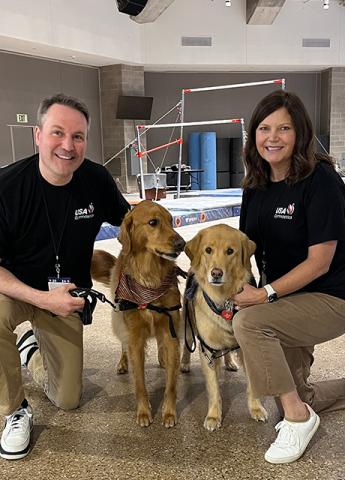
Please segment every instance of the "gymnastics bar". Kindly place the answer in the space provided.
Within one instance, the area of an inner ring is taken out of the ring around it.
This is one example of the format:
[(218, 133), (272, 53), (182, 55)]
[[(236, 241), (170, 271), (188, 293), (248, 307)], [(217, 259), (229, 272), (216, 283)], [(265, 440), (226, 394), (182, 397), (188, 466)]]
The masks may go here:
[[(277, 84), (281, 85), (283, 90), (285, 89), (286, 82), (284, 78), (282, 79), (278, 79), (256, 82), (244, 83), (242, 84), (224, 85), (208, 87), (204, 87), (191, 89), (182, 89), (180, 102), (181, 106), (181, 122), (185, 121), (184, 120), (185, 98), (185, 94), (204, 91), (212, 91), (217, 90), (238, 88), (255, 86), (273, 84)], [(182, 145), (180, 145), (179, 152), (178, 168), (177, 179), (177, 198), (180, 198), (181, 178), (182, 152)], [(180, 130), (180, 138), (183, 138), (183, 125), (181, 125)]]
[[(244, 124), (244, 118), (239, 119), (215, 120), (210, 121), (190, 122), (186, 122), (167, 124), (138, 125), (136, 126), (137, 132), (137, 144), (138, 150), (137, 155), (139, 158), (140, 173), (141, 183), (141, 190), (142, 198), (145, 199), (146, 197), (145, 193), (144, 180), (144, 176), (142, 162), (142, 157), (145, 152), (142, 152), (142, 148), (140, 138), (140, 130), (146, 128), (144, 129), (163, 128), (172, 128), (176, 126), (180, 126), (181, 128), (189, 126), (217, 124), (241, 124), (242, 134), (243, 141), (245, 137)], [(180, 149), (182, 145), (182, 137), (180, 137), (179, 142), (175, 142), (180, 144)], [(181, 180), (181, 174), (179, 179), (178, 177), (178, 182), (182, 181)], [(178, 183), (178, 190), (180, 187), (180, 183)], [(181, 166), (179, 163), (179, 168), (181, 171)]]

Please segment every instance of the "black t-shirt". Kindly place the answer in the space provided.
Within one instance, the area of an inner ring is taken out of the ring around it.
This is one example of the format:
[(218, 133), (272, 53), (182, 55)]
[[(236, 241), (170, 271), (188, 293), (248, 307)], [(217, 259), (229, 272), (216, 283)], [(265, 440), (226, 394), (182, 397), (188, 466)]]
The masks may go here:
[(301, 290), (326, 293), (345, 299), (345, 186), (340, 177), (331, 166), (321, 161), (316, 167), (313, 173), (305, 179), (292, 186), (287, 185), (285, 181), (277, 182), (271, 182), (265, 190), (255, 189), (248, 189), (244, 192), (240, 220), (240, 229), (246, 233), (257, 245), (255, 256), (260, 275), (262, 272), (263, 251), (264, 253), (266, 281), (270, 283), (287, 273), (307, 258), (309, 246), (333, 240), (338, 240), (335, 254), (328, 272), (306, 286)]
[(107, 222), (113, 225), (119, 225), (130, 206), (118, 190), (114, 181), (108, 171), (102, 166), (86, 159), (74, 174), (70, 183), (64, 186), (54, 186), (45, 181), (39, 173), (38, 164), (38, 154), (0, 169), (0, 253), (1, 265), (26, 284), (41, 290), (48, 290), (48, 277), (56, 277), (55, 264), (55, 251), (58, 250), (59, 262), (61, 266), (60, 276), (70, 278), (72, 282), (81, 287), (88, 287), (92, 285), (90, 274), (90, 265), (95, 239), (102, 223)]

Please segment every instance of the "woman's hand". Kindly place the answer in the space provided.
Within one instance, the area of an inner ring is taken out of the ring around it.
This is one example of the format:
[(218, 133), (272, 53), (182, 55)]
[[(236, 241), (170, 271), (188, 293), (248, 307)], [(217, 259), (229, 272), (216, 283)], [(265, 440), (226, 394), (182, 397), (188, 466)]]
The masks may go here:
[(236, 305), (237, 305), (239, 309), (245, 308), (253, 305), (262, 304), (267, 302), (267, 294), (266, 290), (262, 288), (258, 288), (254, 287), (249, 284), (245, 284), (242, 292), (236, 295), (233, 300)]

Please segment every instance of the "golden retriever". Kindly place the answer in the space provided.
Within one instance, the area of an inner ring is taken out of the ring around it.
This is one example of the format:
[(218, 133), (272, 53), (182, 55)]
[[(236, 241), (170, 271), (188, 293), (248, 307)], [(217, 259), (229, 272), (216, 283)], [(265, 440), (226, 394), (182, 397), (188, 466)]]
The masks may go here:
[(159, 355), (166, 371), (166, 385), (162, 410), (162, 421), (165, 427), (172, 427), (177, 423), (176, 406), (176, 387), (180, 361), (180, 354), (178, 334), (180, 327), (180, 295), (177, 282), (177, 268), (174, 261), (184, 248), (185, 243), (181, 236), (175, 232), (172, 226), (172, 217), (166, 209), (154, 202), (143, 200), (125, 216), (120, 229), (119, 240), (123, 246), (118, 259), (103, 251), (95, 250), (92, 261), (91, 273), (93, 278), (110, 286), (113, 296), (125, 310), (118, 312), (114, 310), (112, 316), (113, 331), (123, 344), (122, 356), (118, 367), (118, 372), (126, 372), (128, 368), (127, 351), (134, 379), (137, 407), (136, 418), (140, 427), (149, 426), (152, 422), (152, 414), (145, 383), (144, 365), (145, 359), (145, 346), (148, 338), (155, 335), (159, 348)]
[[(251, 274), (250, 257), (254, 253), (256, 246), (243, 232), (224, 224), (219, 224), (202, 230), (191, 240), (186, 244), (185, 251), (191, 261), (191, 267), (189, 273), (188, 289), (186, 290), (184, 315), (190, 315), (196, 334), (199, 339), (199, 350), (202, 368), (205, 377), (208, 395), (208, 411), (203, 426), (210, 431), (220, 428), (222, 419), (222, 403), (219, 388), (220, 357), (230, 350), (239, 348), (234, 335), (231, 319), (234, 313), (232, 299), (234, 295), (242, 290), (244, 284), (250, 280)], [(247, 390), (249, 411), (253, 419), (263, 421), (267, 420), (267, 414), (259, 399), (253, 398), (249, 385)], [(189, 371), (190, 353), (185, 347), (181, 364), (181, 371)]]

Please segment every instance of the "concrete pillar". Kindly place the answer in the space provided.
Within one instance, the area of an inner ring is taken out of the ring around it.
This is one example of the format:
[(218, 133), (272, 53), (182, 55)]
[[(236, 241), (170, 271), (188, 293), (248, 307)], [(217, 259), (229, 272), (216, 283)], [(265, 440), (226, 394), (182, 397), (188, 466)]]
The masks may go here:
[[(105, 161), (122, 149), (126, 145), (135, 137), (134, 121), (130, 120), (122, 120), (116, 119), (117, 102), (119, 95), (136, 95), (140, 96), (144, 95), (144, 68), (140, 66), (133, 66), (120, 64), (101, 67), (100, 72), (101, 103), (102, 115), (102, 130)], [(126, 193), (130, 193), (138, 190), (135, 176), (129, 174), (125, 152), (119, 156), (106, 166), (111, 173), (118, 181), (118, 185), (121, 190)]]
[(345, 167), (345, 67), (330, 68), (330, 153), (340, 166)]

